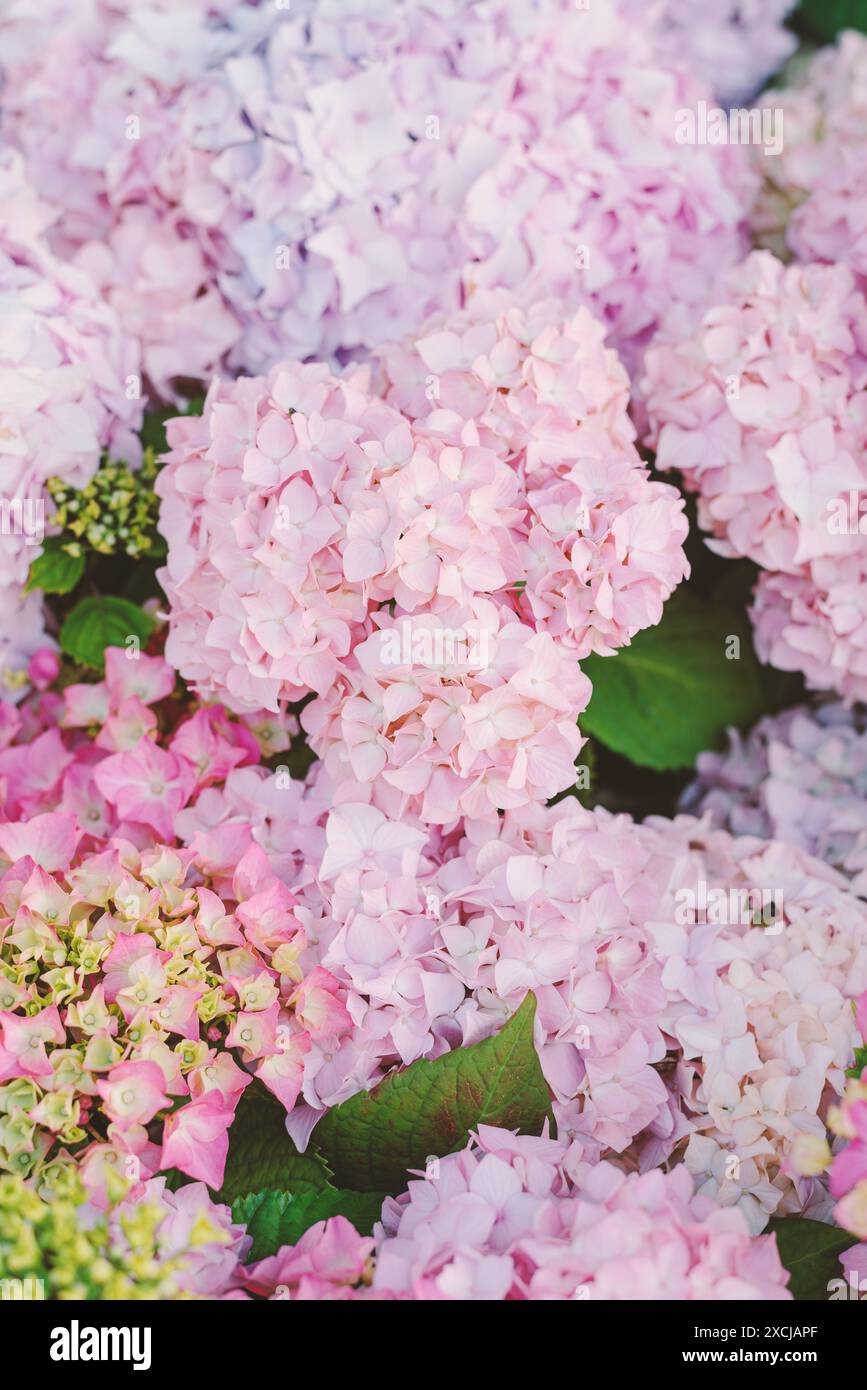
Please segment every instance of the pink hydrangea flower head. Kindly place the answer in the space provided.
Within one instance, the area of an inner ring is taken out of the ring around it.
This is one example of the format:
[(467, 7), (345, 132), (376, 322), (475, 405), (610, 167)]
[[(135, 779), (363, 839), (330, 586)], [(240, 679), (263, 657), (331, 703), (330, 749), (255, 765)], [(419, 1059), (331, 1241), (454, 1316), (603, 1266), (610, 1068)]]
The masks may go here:
[(419, 1300), (540, 1300), (731, 1299), (785, 1300), (788, 1275), (780, 1263), (774, 1237), (752, 1236), (740, 1212), (722, 1209), (693, 1192), (691, 1179), (683, 1166), (670, 1173), (625, 1174), (607, 1162), (592, 1166), (581, 1163), (567, 1143), (483, 1127), (467, 1149), (438, 1160), (437, 1172), (413, 1182), (398, 1200), (387, 1199), (378, 1233), (373, 1288)]
[(811, 853), (847, 876), (860, 897), (867, 897), (867, 732), (861, 712), (832, 701), (814, 709), (802, 706), (762, 720), (746, 737), (732, 730), (727, 751), (702, 753), (696, 763), (697, 776), (682, 798), (683, 810), (712, 814), (714, 823), (738, 835), (750, 835), (783, 840)]
[[(587, 1160), (628, 1151), (643, 1170), (683, 1157), (707, 1196), (740, 1209), (757, 1232), (771, 1215), (805, 1211), (823, 1216), (831, 1209), (826, 1183), (795, 1184), (784, 1166), (800, 1136), (823, 1135), (828, 1101), (841, 1092), (857, 1035), (850, 1001), (866, 986), (865, 907), (835, 872), (793, 845), (730, 835), (688, 816), (636, 825), (629, 817), (585, 810), (569, 798), (548, 810), (533, 806), (507, 811), (497, 822), (467, 819), (462, 830), (436, 830), (399, 869), (387, 852), (336, 859), (314, 885), (299, 885), (300, 913), (315, 922), (315, 958), (342, 983), (353, 1030), (339, 1048), (313, 1040), (305, 1062), (302, 1092), (288, 1124), (303, 1144), (323, 1109), (370, 1085), (393, 1066), (478, 1041), (501, 1028), (531, 990), (536, 1000), (536, 1041), (560, 1133), (580, 1145)], [(334, 809), (334, 840), (355, 808)]]
[[(19, 4), (3, 19), (4, 133), (28, 158), (38, 192), (65, 213), (52, 230), (53, 247), (85, 268), (142, 349), (147, 380), (163, 395), (177, 392), (177, 378), (206, 378), (224, 361), (248, 371), (265, 371), (287, 353), (303, 358), (366, 351), (414, 330), (436, 308), (452, 310), (478, 285), (556, 294), (573, 308), (593, 306), (632, 361), (672, 297), (691, 306), (699, 302), (719, 264), (737, 255), (753, 180), (744, 152), (736, 148), (682, 148), (674, 141), (674, 112), (699, 100), (705, 90), (682, 66), (684, 44), (698, 71), (708, 63), (697, 42), (687, 42), (690, 1), (668, 0), (640, 19), (611, 4), (577, 12), (572, 0), (499, 1), (492, 11), (456, 1), (403, 0), (360, 13), (342, 6), (250, 4), (206, 7), (193, 0), (160, 8), (158, 24), (144, 5), (95, 3), (72, 10), (52, 0), (42, 26)], [(763, 23), (741, 4), (740, 24), (725, 8), (714, 30), (713, 58), (748, 52), (756, 76), (781, 48), (775, 13)]]
[[(355, 368), (336, 378), (324, 366), (287, 363), (265, 378), (213, 384), (202, 417), (172, 421), (168, 462), (158, 482), (169, 557), (161, 578), (171, 603), (167, 656), (202, 695), (220, 698), (239, 711), (265, 706), (274, 711), (313, 692), (300, 722), (333, 780), (370, 783), (373, 801), (395, 820), (407, 809), (441, 825), (549, 798), (571, 785), (581, 740), (574, 723), (591, 694), (575, 656), (612, 652), (659, 618), (665, 600), (685, 573), (683, 501), (670, 486), (650, 481), (634, 446), (625, 374), (586, 309), (564, 323), (555, 304), (518, 311), (507, 294), (479, 294), (466, 314), (431, 323), (417, 346), (384, 351), (377, 377)], [(423, 386), (433, 368), (436, 392)]]
[(793, 255), (799, 260), (843, 264), (855, 272), (863, 287), (867, 273), (867, 248), (860, 211), (867, 188), (867, 102), (863, 91), (867, 66), (867, 40), (863, 34), (849, 28), (839, 35), (835, 44), (820, 48), (804, 63), (793, 64), (784, 85), (767, 90), (760, 103), (775, 110), (785, 132), (781, 150), (770, 160), (756, 150), (755, 165), (762, 183), (751, 214), (751, 221), (757, 241), (781, 256)]
[(653, 36), (655, 48), (669, 63), (681, 65), (715, 91), (721, 102), (740, 103), (754, 94), (763, 82), (783, 64), (796, 47), (796, 37), (783, 26), (784, 19), (795, 7), (795, 0), (726, 0), (710, 9), (699, 0), (651, 0), (647, 5), (635, 0), (626, 0), (625, 8), (630, 17), (643, 23)]
[[(175, 686), (175, 673), (163, 658), (140, 653), (132, 661), (125, 649), (107, 648), (105, 680), (67, 686), (62, 694), (30, 695), (17, 707), (0, 703), (5, 742), (0, 749), (0, 835), (8, 839), (7, 859), (31, 853), (48, 869), (68, 866), (77, 843), (89, 850), (104, 846), (107, 838), (118, 833), (143, 850), (155, 842), (175, 840), (186, 808), (199, 824), (198, 801), (210, 791), (222, 801), (227, 776), (240, 767), (251, 772), (256, 786), (270, 776), (259, 763), (264, 745), (249, 726), (217, 706), (200, 707), (191, 701), (178, 721), (179, 706), (165, 703)], [(252, 821), (270, 826), (269, 808), (263, 805), (253, 817), (254, 796), (245, 801), (243, 817), (236, 803), (237, 842), (219, 848), (226, 879), (231, 880), (234, 869), (254, 840)], [(257, 711), (248, 718), (268, 729), (268, 743), (280, 742), (286, 720)], [(212, 857), (207, 868), (216, 873), (219, 866)]]
[(867, 303), (845, 266), (785, 266), (768, 252), (759, 252), (722, 277), (717, 306), (707, 312), (697, 333), (680, 341), (663, 336), (648, 354), (645, 392), (651, 427), (649, 438), (661, 469), (676, 468), (698, 497), (699, 522), (718, 554), (751, 559), (762, 567), (752, 613), (759, 656), (782, 670), (802, 670), (810, 687), (833, 690), (851, 702), (867, 693), (867, 630), (861, 617), (867, 570), (867, 549), (857, 500), (864, 486), (865, 386), (867, 382)]

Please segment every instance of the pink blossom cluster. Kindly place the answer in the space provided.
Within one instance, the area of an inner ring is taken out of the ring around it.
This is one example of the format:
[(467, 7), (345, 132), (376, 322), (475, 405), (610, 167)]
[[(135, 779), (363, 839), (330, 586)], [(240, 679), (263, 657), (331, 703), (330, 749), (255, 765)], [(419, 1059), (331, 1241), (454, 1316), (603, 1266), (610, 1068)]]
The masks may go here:
[[(173, 696), (177, 675), (163, 658), (128, 649), (106, 648), (104, 680), (67, 685), (60, 693), (46, 688), (57, 673), (57, 659), (47, 649), (37, 653), (29, 668), (32, 680), (44, 688), (17, 705), (0, 703), (0, 853), (7, 863), (29, 854), (50, 872), (78, 851), (102, 850), (115, 835), (143, 850), (179, 837), (184, 809), (194, 807), (218, 783), (240, 817), (244, 801), (235, 799), (233, 772), (249, 774), (260, 802), (267, 800), (262, 783), (285, 780), (260, 765), (260, 757), (277, 755), (288, 748), (297, 720), (256, 712), (236, 721), (219, 706), (198, 707), (189, 712)], [(266, 809), (262, 804), (255, 831), (248, 814), (246, 835), (231, 833), (201, 842), (209, 876), (229, 882), (240, 858), (254, 843), (271, 850)], [(207, 807), (197, 812), (196, 828), (207, 825)], [(221, 805), (223, 819), (232, 819), (228, 806)]]
[(705, 1196), (694, 1195), (690, 1178), (683, 1166), (670, 1173), (626, 1174), (607, 1162), (588, 1167), (567, 1143), (482, 1126), (468, 1149), (439, 1160), (439, 1172), (410, 1184), (405, 1195), (385, 1202), (372, 1289), (418, 1300), (786, 1300), (786, 1279), (773, 1236), (752, 1237), (740, 1212), (721, 1209)]
[[(429, 321), (414, 341), (380, 350), (381, 384), (386, 400), (411, 421), (414, 428), (453, 447), (472, 442), (474, 434), (514, 470), (527, 515), (520, 528), (525, 537), (514, 605), (523, 620), (550, 634), (581, 658), (593, 651), (609, 656), (639, 631), (661, 621), (663, 602), (689, 570), (680, 547), (688, 532), (677, 489), (650, 480), (634, 448), (635, 431), (627, 413), (629, 382), (615, 355), (604, 347), (604, 327), (585, 310), (565, 320), (553, 301), (518, 310), (507, 292), (476, 293), (463, 311)], [(367, 530), (363, 521), (352, 517), (349, 529)], [(411, 610), (405, 591), (397, 591), (398, 601)]]
[(40, 596), (22, 596), (23, 585), (51, 521), (51, 504), (43, 485), (56, 475), (73, 486), (83, 486), (96, 471), (104, 449), (135, 462), (141, 449), (134, 432), (142, 418), (138, 348), (85, 273), (52, 257), (44, 240), (52, 215), (29, 186), (20, 155), (0, 146), (0, 299), (3, 327), (0, 345), (0, 471), (3, 488), (3, 512), (0, 530), (0, 683), (4, 697), (23, 690), (29, 657), (45, 642)]
[(833, 690), (851, 702), (867, 695), (867, 553), (859, 500), (867, 478), (864, 461), (867, 423), (867, 306), (849, 268), (816, 264), (785, 266), (768, 252), (758, 252), (722, 277), (715, 304), (694, 334), (683, 339), (662, 336), (648, 355), (644, 389), (651, 426), (649, 437), (661, 469), (677, 469), (698, 496), (700, 526), (711, 535), (711, 548), (728, 557), (747, 557), (761, 566), (752, 612), (758, 655), (780, 669), (802, 671), (810, 687)]
[(791, 845), (729, 835), (689, 816), (636, 825), (629, 817), (584, 810), (571, 798), (548, 810), (536, 807), (506, 812), (496, 829), (488, 822), (467, 821), (461, 833), (390, 821), (375, 806), (352, 800), (346, 783), (325, 823), (325, 849), (314, 882), (300, 868), (291, 884), (311, 948), (303, 966), (323, 965), (344, 986), (353, 1029), (334, 1046), (312, 1043), (289, 1131), (303, 1147), (324, 1109), (373, 1084), (390, 1068), (478, 1041), (499, 1030), (530, 990), (537, 1000), (536, 1042), (560, 1133), (573, 1139), (591, 1163), (607, 1152), (630, 1152), (643, 1170), (682, 1156), (704, 1192), (723, 1205), (738, 1205), (757, 1232), (775, 1212), (827, 1215), (831, 1206), (823, 1183), (794, 1183), (783, 1165), (799, 1135), (823, 1134), (827, 1101), (840, 1093), (857, 1037), (849, 1001), (867, 986), (866, 908), (836, 872)]
[[(435, 309), (452, 311), (478, 286), (504, 286), (534, 298), (553, 292), (570, 308), (593, 307), (631, 364), (670, 303), (700, 305), (719, 266), (743, 253), (744, 221), (756, 182), (740, 147), (683, 147), (675, 142), (675, 112), (696, 103), (706, 91), (679, 61), (693, 62), (685, 5), (670, 1), (648, 20), (611, 3), (578, 9), (571, 0), (494, 0), (486, 5), (418, 0), (273, 4), (161, 0), (154, 6), (93, 0), (71, 7), (54, 0), (36, 15), (26, 0), (11, 0), (0, 24), (5, 83), (2, 99), (5, 137), (26, 152), (40, 194), (65, 210), (53, 233), (57, 249), (86, 267), (142, 346), (147, 378), (159, 394), (172, 394), (179, 378), (206, 377), (222, 362), (258, 373), (282, 359), (371, 350), (414, 330)], [(776, 15), (764, 26), (723, 15), (718, 29), (743, 49), (743, 32), (760, 69), (777, 45)]]
[(798, 0), (725, 0), (710, 7), (701, 0), (626, 0), (625, 7), (629, 16), (639, 20), (653, 33), (656, 51), (670, 63), (681, 65), (715, 91), (720, 101), (740, 102), (753, 95), (765, 80), (780, 68), (796, 47), (796, 37), (784, 27), (783, 22)]
[(669, 1057), (677, 1064), (668, 1079), (675, 1106), (640, 1144), (642, 1166), (654, 1164), (672, 1151), (685, 1116), (690, 1133), (683, 1159), (701, 1191), (723, 1205), (739, 1205), (753, 1230), (761, 1230), (770, 1215), (806, 1213), (817, 1219), (830, 1219), (830, 1203), (824, 1183), (789, 1181), (787, 1159), (801, 1137), (822, 1134), (827, 1106), (842, 1092), (857, 1037), (851, 1004), (867, 984), (867, 943), (864, 906), (839, 874), (791, 845), (708, 830), (690, 816), (670, 822), (652, 816), (647, 826), (680, 850), (664, 913), (648, 922), (668, 997), (659, 1025), (675, 1045)]
[(845, 30), (833, 46), (824, 47), (792, 72), (786, 85), (768, 90), (761, 103), (782, 113), (784, 136), (782, 151), (771, 160), (756, 153), (756, 166), (763, 182), (750, 218), (757, 239), (783, 257), (790, 253), (801, 262), (818, 261), (849, 266), (864, 285), (867, 274), (867, 246), (861, 210), (867, 190), (867, 38), (854, 30)]
[(351, 1026), (338, 981), (321, 967), (305, 974), (299, 963), (306, 941), (291, 892), (272, 872), (261, 849), (251, 849), (237, 865), (230, 893), (216, 894), (198, 870), (193, 854), (159, 845), (141, 852), (117, 836), (108, 850), (71, 856), (50, 874), (29, 856), (18, 858), (0, 880), (0, 1157), (3, 1165), (29, 1176), (72, 1151), (87, 1189), (99, 1194), (114, 1171), (145, 1179), (172, 1167), (217, 1189), (222, 1185), (230, 1129), (239, 1098), (255, 1074), (290, 1111), (297, 1096), (309, 1042), (337, 1038)]
[[(166, 839), (191, 848), (201, 869), (219, 888), (230, 886), (236, 865), (254, 844), (263, 850), (278, 876), (290, 882), (305, 864), (318, 864), (325, 842), (320, 823), (334, 790), (317, 763), (306, 780), (294, 780), (287, 765), (278, 761), (300, 729), (293, 714), (258, 711), (236, 718), (218, 705), (182, 707), (170, 698), (177, 678), (165, 659), (140, 653), (133, 661), (129, 649), (106, 648), (105, 679), (30, 695), (16, 708), (0, 704), (0, 822), (18, 819), (68, 825), (70, 816), (82, 834), (80, 848), (103, 848), (115, 834), (143, 849)], [(10, 842), (9, 854), (38, 852), (38, 841), (21, 828)], [(57, 658), (43, 650), (32, 660), (29, 673), (35, 684), (47, 679), (41, 668)], [(40, 819), (49, 813), (60, 813), (62, 821)]]
[(201, 693), (239, 709), (268, 708), (315, 693), (302, 715), (303, 725), (332, 780), (368, 783), (376, 802), (398, 819), (408, 809), (429, 823), (453, 824), (460, 815), (492, 819), (499, 809), (543, 801), (575, 782), (573, 763), (583, 742), (574, 724), (591, 693), (575, 659), (594, 650), (608, 654), (661, 616), (662, 604), (686, 571), (682, 501), (674, 488), (650, 481), (634, 446), (625, 373), (586, 310), (564, 323), (554, 303), (521, 313), (496, 294), (453, 320), (435, 322), (414, 348), (383, 352), (376, 395), (367, 368), (332, 376), (324, 365), (285, 364), (265, 378), (213, 384), (202, 417), (184, 417), (169, 424), (171, 451), (157, 485), (169, 557), (160, 577), (171, 604), (167, 657)]
[(702, 752), (696, 763), (697, 777), (683, 795), (682, 809), (700, 814), (711, 813), (714, 822), (736, 834), (783, 840), (813, 854), (848, 877), (857, 895), (867, 897), (867, 732), (862, 712), (832, 701), (811, 709), (805, 705), (762, 720), (746, 737), (732, 729), (726, 752)]

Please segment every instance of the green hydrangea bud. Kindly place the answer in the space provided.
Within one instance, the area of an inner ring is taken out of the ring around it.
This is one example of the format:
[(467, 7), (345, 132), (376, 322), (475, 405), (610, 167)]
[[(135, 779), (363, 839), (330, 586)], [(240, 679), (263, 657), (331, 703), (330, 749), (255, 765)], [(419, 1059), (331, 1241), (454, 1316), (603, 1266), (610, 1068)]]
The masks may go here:
[(100, 554), (124, 553), (132, 557), (158, 552), (161, 543), (157, 529), (159, 502), (153, 486), (158, 470), (153, 448), (144, 451), (142, 466), (134, 471), (124, 465), (104, 459), (96, 474), (83, 489), (73, 490), (59, 478), (50, 479), (47, 486), (56, 508), (51, 522), (73, 537), (69, 549), (79, 541)]

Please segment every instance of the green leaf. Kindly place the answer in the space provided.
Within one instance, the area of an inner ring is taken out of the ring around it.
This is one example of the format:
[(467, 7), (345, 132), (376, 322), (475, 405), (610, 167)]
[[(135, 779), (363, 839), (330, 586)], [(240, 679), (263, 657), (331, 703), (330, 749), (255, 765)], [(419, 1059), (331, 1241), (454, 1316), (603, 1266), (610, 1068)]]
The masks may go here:
[[(610, 657), (590, 656), (581, 666), (593, 685), (592, 701), (579, 720), (581, 730), (638, 765), (662, 771), (691, 767), (698, 753), (719, 743), (729, 725), (749, 726), (764, 712), (766, 703), (761, 670), (754, 654), (748, 622), (743, 615), (725, 606), (700, 600), (681, 589), (666, 604), (660, 625), (639, 632), (629, 646)], [(726, 653), (738, 650), (740, 655), (730, 658)]]
[(317, 1193), (329, 1187), (330, 1172), (322, 1159), (315, 1153), (299, 1154), (286, 1131), (284, 1109), (259, 1082), (254, 1082), (245, 1092), (240, 1101), (230, 1130), (229, 1147), (223, 1183), (217, 1199), (231, 1204), (238, 1197), (270, 1190), (289, 1191), (296, 1195), (306, 1191)]
[(274, 1255), (283, 1245), (294, 1245), (309, 1228), (318, 1222), (339, 1215), (346, 1217), (361, 1234), (369, 1234), (380, 1215), (384, 1195), (328, 1189), (318, 1193), (308, 1190), (289, 1192), (273, 1190), (249, 1194), (232, 1202), (233, 1220), (244, 1224), (254, 1241), (246, 1261), (256, 1261)]
[(867, 1066), (867, 1043), (855, 1049), (853, 1066), (847, 1070), (846, 1074), (848, 1078), (860, 1079), (862, 1073)]
[(109, 595), (85, 597), (73, 609), (64, 622), (60, 632), (60, 644), (64, 652), (80, 663), (101, 671), (104, 667), (104, 648), (111, 646), (126, 647), (128, 637), (135, 637), (143, 646), (153, 630), (154, 621), (143, 609), (124, 599)]
[(803, 0), (790, 21), (799, 31), (825, 41), (832, 41), (843, 29), (854, 29), (867, 33), (867, 0)]
[(355, 1096), (328, 1111), (315, 1129), (315, 1139), (339, 1184), (366, 1191), (396, 1193), (405, 1189), (408, 1169), (424, 1170), (428, 1155), (442, 1156), (464, 1146), (469, 1132), (481, 1123), (538, 1134), (550, 1112), (549, 1094), (533, 1042), (535, 999), (530, 993), (499, 1034), (478, 1043), (459, 1048), (433, 1061), (419, 1060), (406, 1069), (389, 1074), (375, 1089)]
[(829, 1297), (829, 1285), (833, 1280), (844, 1278), (839, 1256), (856, 1242), (852, 1234), (825, 1223), (798, 1217), (771, 1218), (767, 1231), (776, 1235), (781, 1262), (790, 1273), (789, 1289), (796, 1300), (826, 1301)]
[(47, 594), (66, 594), (74, 589), (84, 574), (85, 566), (84, 554), (71, 555), (62, 545), (69, 544), (68, 538), (64, 543), (61, 537), (53, 537), (46, 540), (42, 553), (36, 557), (31, 565), (24, 592), (40, 589)]

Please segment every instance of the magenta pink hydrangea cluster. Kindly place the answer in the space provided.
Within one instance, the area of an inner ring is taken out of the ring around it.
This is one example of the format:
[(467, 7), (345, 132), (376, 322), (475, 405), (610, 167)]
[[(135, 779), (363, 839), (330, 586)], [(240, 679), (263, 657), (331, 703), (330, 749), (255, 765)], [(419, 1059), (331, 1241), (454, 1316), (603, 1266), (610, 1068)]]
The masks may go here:
[[(221, 363), (260, 373), (286, 357), (374, 349), (413, 330), (436, 308), (452, 310), (477, 286), (503, 286), (532, 295), (555, 293), (572, 309), (587, 303), (612, 329), (616, 345), (634, 356), (672, 299), (694, 306), (720, 265), (743, 251), (743, 226), (753, 179), (744, 149), (694, 148), (686, 161), (674, 138), (674, 114), (705, 91), (689, 74), (695, 2), (663, 4), (640, 26), (615, 3), (576, 6), (573, 0), (496, 0), (486, 5), (420, 0), (275, 4), (162, 0), (155, 6), (92, 0), (72, 8), (55, 2), (37, 15), (25, 1), (8, 6), (2, 21), (4, 138), (26, 154), (31, 177), (42, 196), (65, 209), (54, 243), (87, 269), (140, 347), (149, 382), (165, 396), (178, 378), (205, 378)], [(763, 25), (730, 7), (717, 24), (740, 53), (750, 49), (759, 70), (773, 67), (779, 36), (775, 17)]]
[[(68, 684), (60, 693), (46, 688), (17, 705), (0, 704), (0, 850), (9, 861), (28, 853), (45, 868), (67, 867), (75, 851), (104, 848), (108, 839), (116, 836), (140, 849), (177, 840), (186, 808), (196, 809), (209, 788), (219, 783), (225, 805), (233, 806), (233, 770), (253, 772), (255, 781), (275, 775), (259, 765), (262, 754), (273, 757), (288, 748), (297, 720), (260, 712), (235, 719), (219, 706), (202, 706), (189, 713), (175, 698), (176, 674), (164, 659), (128, 648), (107, 648), (104, 680)], [(220, 849), (218, 839), (202, 842), (211, 876), (229, 879), (238, 861), (255, 840), (253, 833)], [(47, 688), (60, 666), (53, 652), (43, 648), (31, 664), (31, 674)], [(199, 814), (208, 822), (204, 805)]]
[[(255, 1075), (290, 1111), (300, 1088), (304, 1056), (314, 1035), (321, 1041), (345, 1034), (350, 1024), (337, 979), (320, 967), (306, 974), (298, 964), (307, 944), (291, 891), (274, 875), (261, 848), (251, 847), (237, 865), (230, 888), (216, 893), (193, 852), (157, 843), (141, 851), (115, 831), (104, 849), (83, 849), (74, 816), (58, 812), (3, 826), (1, 851), (13, 861), (1, 879), (3, 970), (0, 985), (0, 1069), (5, 1117), (0, 1144), (4, 1165), (31, 1175), (72, 1145), (86, 1185), (99, 1189), (108, 1164), (117, 1169), (130, 1155), (137, 1177), (174, 1169), (218, 1189), (222, 1184), (230, 1127), (239, 1097)], [(132, 769), (118, 799), (151, 830), (153, 818)], [(109, 1124), (103, 1139), (91, 1130), (87, 1121), (95, 1104)], [(98, 765), (112, 782), (127, 755), (117, 753)], [(154, 795), (166, 764), (150, 767)], [(155, 1143), (155, 1120), (161, 1121), (161, 1139)]]

